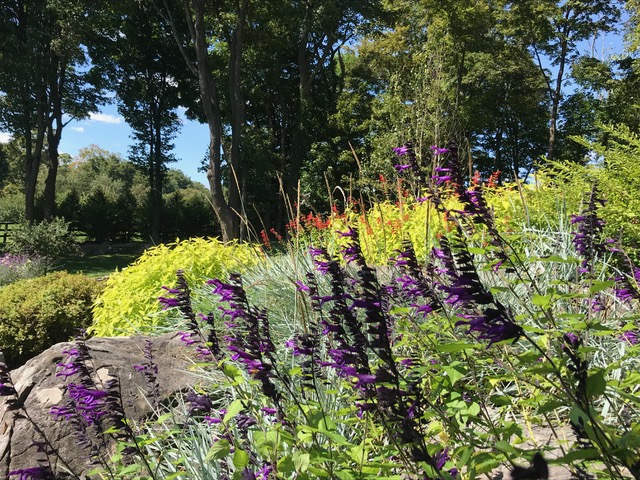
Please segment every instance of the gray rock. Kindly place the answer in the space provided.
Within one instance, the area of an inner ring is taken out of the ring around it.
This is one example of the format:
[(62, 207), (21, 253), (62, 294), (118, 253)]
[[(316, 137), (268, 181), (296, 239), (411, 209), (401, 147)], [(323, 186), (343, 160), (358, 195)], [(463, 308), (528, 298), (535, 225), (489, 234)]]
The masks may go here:
[[(43, 434), (60, 457), (49, 456), (56, 478), (66, 478), (66, 472), (69, 468), (78, 476), (83, 477), (91, 468), (87, 462), (87, 454), (78, 444), (78, 439), (69, 422), (64, 420), (56, 421), (49, 411), (51, 407), (62, 403), (64, 394), (64, 377), (56, 376), (57, 366), (65, 357), (64, 351), (74, 344), (62, 343), (54, 346), (10, 373), (11, 378), (22, 404), (22, 409), (9, 409), (8, 397), (0, 397), (0, 478), (8, 478), (9, 471), (37, 466), (37, 459), (46, 455), (37, 451), (34, 441), (43, 442)], [(119, 337), (115, 338), (94, 338), (87, 341), (93, 361), (96, 376), (103, 381), (115, 377), (119, 378), (127, 418), (141, 419), (153, 412), (144, 392), (149, 388), (145, 376), (131, 367), (145, 363), (144, 348), (147, 337)], [(187, 390), (197, 382), (197, 378), (187, 370), (194, 360), (189, 349), (185, 348), (175, 334), (151, 338), (153, 345), (152, 350), (158, 370), (160, 400), (166, 400), (178, 392)], [(68, 380), (73, 383), (73, 376)]]

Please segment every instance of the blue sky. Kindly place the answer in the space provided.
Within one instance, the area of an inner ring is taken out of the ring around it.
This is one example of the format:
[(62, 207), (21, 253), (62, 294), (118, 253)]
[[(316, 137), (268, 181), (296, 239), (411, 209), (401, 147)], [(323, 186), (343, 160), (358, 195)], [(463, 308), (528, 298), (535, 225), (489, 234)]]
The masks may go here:
[[(83, 120), (70, 122), (64, 129), (60, 148), (60, 153), (67, 153), (73, 156), (77, 155), (79, 150), (94, 144), (108, 151), (118, 153), (127, 159), (129, 147), (134, 143), (131, 137), (132, 131), (122, 117), (118, 114), (116, 104), (103, 106), (98, 114), (93, 114), (88, 118)], [(178, 160), (176, 163), (169, 164), (169, 168), (176, 168), (181, 170), (194, 181), (198, 181), (206, 185), (207, 181), (204, 173), (197, 171), (207, 151), (209, 139), (207, 125), (187, 120), (183, 117), (183, 124), (174, 140), (175, 148), (173, 152)]]

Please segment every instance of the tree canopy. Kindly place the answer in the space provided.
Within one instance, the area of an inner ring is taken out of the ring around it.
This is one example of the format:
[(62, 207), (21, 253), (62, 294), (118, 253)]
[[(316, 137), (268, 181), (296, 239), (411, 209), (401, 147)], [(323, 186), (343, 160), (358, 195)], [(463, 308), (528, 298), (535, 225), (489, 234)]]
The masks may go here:
[[(113, 93), (121, 114), (134, 131), (130, 160), (144, 167), (150, 192), (151, 236), (158, 238), (165, 194), (170, 187), (165, 165), (174, 159), (172, 141), (179, 124), (176, 110), (182, 106), (190, 117), (207, 124), (209, 133), (206, 166), (211, 204), (224, 240), (247, 238), (251, 225), (264, 225), (282, 232), (293, 207), (327, 212), (334, 189), (366, 199), (380, 191), (380, 179), (392, 178), (391, 148), (411, 140), (426, 173), (432, 168), (430, 147), (456, 141), (468, 160), (470, 176), (476, 170), (483, 179), (500, 170), (504, 180), (525, 176), (546, 160), (585, 162), (589, 153), (585, 145), (571, 140), (577, 136), (607, 141), (598, 124), (623, 123), (635, 132), (640, 126), (633, 99), (637, 97), (638, 6), (636, 1), (581, 0), (512, 2), (505, 0), (342, 0), (338, 2), (229, 0), (214, 3), (198, 0), (63, 2), (56, 0), (10, 0), (2, 4), (0, 33), (0, 126), (22, 140), (21, 177), (26, 198), (26, 218), (35, 218), (37, 174), (44, 163), (47, 177), (43, 205), (45, 219), (55, 211), (59, 140), (65, 123), (97, 109), (104, 94)], [(589, 48), (600, 36), (613, 31), (624, 32), (628, 48), (608, 58)]]

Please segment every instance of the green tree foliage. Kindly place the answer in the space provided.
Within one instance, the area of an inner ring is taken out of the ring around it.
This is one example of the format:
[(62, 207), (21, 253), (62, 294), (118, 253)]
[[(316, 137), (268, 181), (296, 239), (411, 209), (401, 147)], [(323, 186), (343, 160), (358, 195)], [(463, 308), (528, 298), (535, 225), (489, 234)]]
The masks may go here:
[(118, 110), (132, 129), (134, 144), (130, 149), (130, 159), (143, 168), (149, 185), (149, 203), (151, 210), (150, 236), (155, 243), (160, 241), (162, 223), (164, 179), (168, 164), (177, 160), (171, 152), (173, 148), (172, 141), (181, 125), (176, 108), (186, 103), (189, 95), (185, 93), (191, 85), (179, 51), (174, 40), (168, 33), (168, 28), (155, 13), (151, 5), (139, 2), (110, 2), (107, 7), (112, 14), (101, 24), (102, 29), (92, 47), (92, 57), (110, 80), (110, 84), (117, 96)]
[[(207, 168), (214, 208), (221, 224), (224, 238), (237, 238), (245, 235), (240, 217), (246, 218), (256, 206), (262, 219), (283, 226), (285, 219), (284, 203), (278, 197), (280, 178), (284, 194), (290, 199), (295, 199), (303, 166), (310, 160), (315, 142), (333, 143), (327, 117), (334, 112), (344, 73), (340, 55), (341, 47), (354, 39), (358, 29), (369, 25), (377, 7), (377, 2), (363, 1), (342, 1), (329, 3), (316, 1), (300, 3), (283, 0), (265, 3), (247, 1), (221, 2), (211, 9), (204, 1), (186, 2), (186, 20), (191, 36), (189, 44), (182, 47), (190, 69), (199, 80), (201, 104), (210, 132), (210, 148)], [(165, 2), (164, 16), (169, 20), (170, 2)], [(348, 148), (345, 141), (341, 148)]]
[(16, 255), (22, 255), (40, 262), (45, 270), (53, 266), (63, 257), (79, 253), (78, 244), (69, 229), (69, 224), (60, 218), (55, 218), (48, 222), (43, 222), (36, 224), (25, 223), (12, 230), (10, 239), (8, 243), (8, 251)]
[[(62, 166), (60, 172), (60, 199), (58, 211), (74, 228), (87, 234), (90, 239), (98, 241), (129, 241), (137, 237), (147, 240), (153, 219), (153, 211), (150, 204), (149, 183), (142, 168), (94, 145), (82, 150), (76, 158)], [(164, 207), (163, 221), (160, 227), (160, 241), (174, 241), (176, 237), (185, 238), (192, 236), (210, 236), (218, 234), (206, 187), (193, 182), (180, 171), (167, 170), (168, 193), (164, 194), (165, 200), (175, 194), (183, 199), (177, 211), (169, 206)]]
[(30, 221), (36, 218), (35, 210), (36, 190), (41, 163), (48, 166), (44, 192), (44, 218), (51, 219), (55, 203), (57, 170), (59, 165), (58, 149), (63, 129), (71, 118), (83, 118), (95, 109), (100, 100), (99, 92), (96, 86), (100, 83), (86, 67), (87, 59), (82, 43), (87, 25), (82, 4), (78, 1), (36, 0), (8, 0), (0, 4), (0, 108), (0, 126), (23, 140), (24, 156), (25, 206), (25, 218)]
[[(556, 159), (555, 150), (558, 134), (558, 123), (560, 119), (565, 79), (570, 67), (579, 56), (578, 43), (602, 33), (613, 31), (620, 17), (620, 2), (608, 0), (572, 0), (561, 2), (546, 0), (538, 0), (529, 2), (513, 2), (509, 9), (506, 24), (508, 34), (518, 41), (531, 48), (533, 56), (537, 62), (542, 76), (547, 86), (550, 105), (550, 119), (547, 154), (548, 159)], [(543, 65), (542, 55), (549, 57), (556, 72), (553, 74)]]

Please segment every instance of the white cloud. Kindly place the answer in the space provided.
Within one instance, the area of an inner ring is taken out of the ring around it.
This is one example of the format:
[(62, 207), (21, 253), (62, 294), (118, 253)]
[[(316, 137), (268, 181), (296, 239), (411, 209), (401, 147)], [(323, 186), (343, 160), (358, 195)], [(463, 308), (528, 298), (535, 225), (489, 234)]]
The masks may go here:
[(0, 143), (8, 143), (11, 139), (12, 138), (11, 134), (4, 132), (0, 132)]
[(85, 131), (84, 127), (80, 126), (76, 126), (74, 127), (70, 127), (71, 130), (76, 132), (81, 133)]
[(92, 113), (88, 116), (90, 120), (100, 122), (111, 124), (119, 124), (123, 122), (123, 118), (119, 116), (109, 114), (97, 113)]

